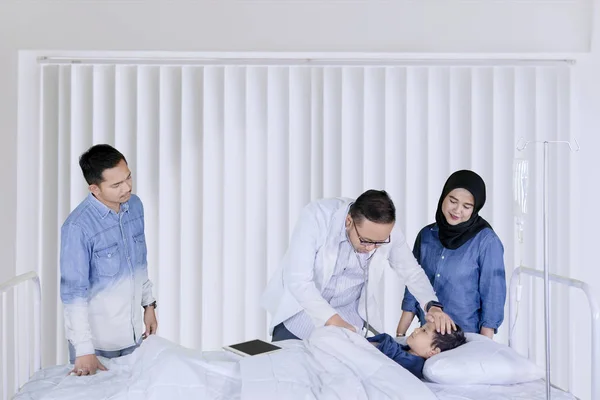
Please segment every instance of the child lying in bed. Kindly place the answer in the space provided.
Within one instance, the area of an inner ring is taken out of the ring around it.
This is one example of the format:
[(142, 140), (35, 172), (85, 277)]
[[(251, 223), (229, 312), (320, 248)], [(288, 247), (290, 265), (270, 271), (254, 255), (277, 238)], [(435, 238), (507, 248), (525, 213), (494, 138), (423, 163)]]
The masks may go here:
[(405, 347), (387, 334), (380, 334), (367, 339), (386, 355), (408, 370), (420, 379), (423, 378), (422, 371), (425, 360), (441, 352), (455, 348), (465, 343), (466, 341), (464, 333), (460, 327), (456, 325), (457, 330), (442, 335), (436, 331), (434, 323), (429, 322), (418, 328), (407, 338)]

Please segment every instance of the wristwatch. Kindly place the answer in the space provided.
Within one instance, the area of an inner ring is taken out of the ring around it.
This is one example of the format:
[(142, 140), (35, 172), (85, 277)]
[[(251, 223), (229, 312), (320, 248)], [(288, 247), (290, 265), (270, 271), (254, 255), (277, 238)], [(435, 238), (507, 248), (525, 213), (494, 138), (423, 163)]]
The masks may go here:
[(440, 302), (436, 301), (429, 301), (431, 302), (427, 303), (426, 308), (425, 307), (426, 312), (429, 312), (429, 309), (432, 307), (437, 307), (443, 310), (443, 306)]
[(155, 301), (145, 306), (142, 307), (145, 309), (150, 306), (153, 306), (154, 309), (158, 308), (157, 307), (157, 302)]

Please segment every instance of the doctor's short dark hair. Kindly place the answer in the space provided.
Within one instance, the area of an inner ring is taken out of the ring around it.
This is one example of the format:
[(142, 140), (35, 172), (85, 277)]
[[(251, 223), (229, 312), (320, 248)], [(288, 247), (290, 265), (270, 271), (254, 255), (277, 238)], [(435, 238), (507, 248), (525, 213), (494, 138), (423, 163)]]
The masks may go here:
[(453, 349), (462, 345), (466, 343), (466, 338), (463, 330), (459, 326), (455, 324), (457, 329), (450, 332), (446, 332), (443, 336), (441, 333), (435, 332), (432, 341), (432, 348), (439, 348), (441, 353), (442, 352)]
[(116, 167), (122, 160), (127, 162), (123, 154), (108, 144), (99, 144), (93, 146), (81, 155), (79, 159), (79, 164), (85, 179), (88, 185), (100, 185), (103, 181), (103, 175), (104, 170)]
[(356, 223), (360, 224), (365, 218), (371, 222), (385, 224), (394, 223), (396, 219), (396, 210), (393, 202), (386, 191), (382, 190), (368, 190), (359, 196), (351, 206), (349, 212), (351, 217)]

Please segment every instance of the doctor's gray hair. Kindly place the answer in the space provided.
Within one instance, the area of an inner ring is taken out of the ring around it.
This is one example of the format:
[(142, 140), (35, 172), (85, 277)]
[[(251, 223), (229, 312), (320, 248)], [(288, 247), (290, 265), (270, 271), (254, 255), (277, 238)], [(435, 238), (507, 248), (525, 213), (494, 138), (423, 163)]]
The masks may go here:
[(387, 224), (394, 223), (396, 219), (396, 211), (393, 202), (385, 190), (368, 190), (359, 196), (351, 206), (349, 212), (351, 217), (356, 223), (360, 224), (365, 218), (370, 221), (376, 223)]

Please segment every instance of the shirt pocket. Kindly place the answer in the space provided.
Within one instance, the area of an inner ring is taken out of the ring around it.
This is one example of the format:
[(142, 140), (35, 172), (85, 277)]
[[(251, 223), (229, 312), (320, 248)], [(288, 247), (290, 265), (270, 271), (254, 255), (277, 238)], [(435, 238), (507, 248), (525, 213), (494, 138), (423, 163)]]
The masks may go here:
[(145, 239), (145, 235), (143, 231), (142, 233), (133, 236), (135, 256), (136, 264), (146, 266), (147, 264), (147, 247)]
[(96, 269), (99, 276), (112, 277), (116, 275), (119, 271), (120, 267), (120, 260), (119, 247), (116, 243), (108, 247), (94, 252), (94, 259), (96, 262)]

